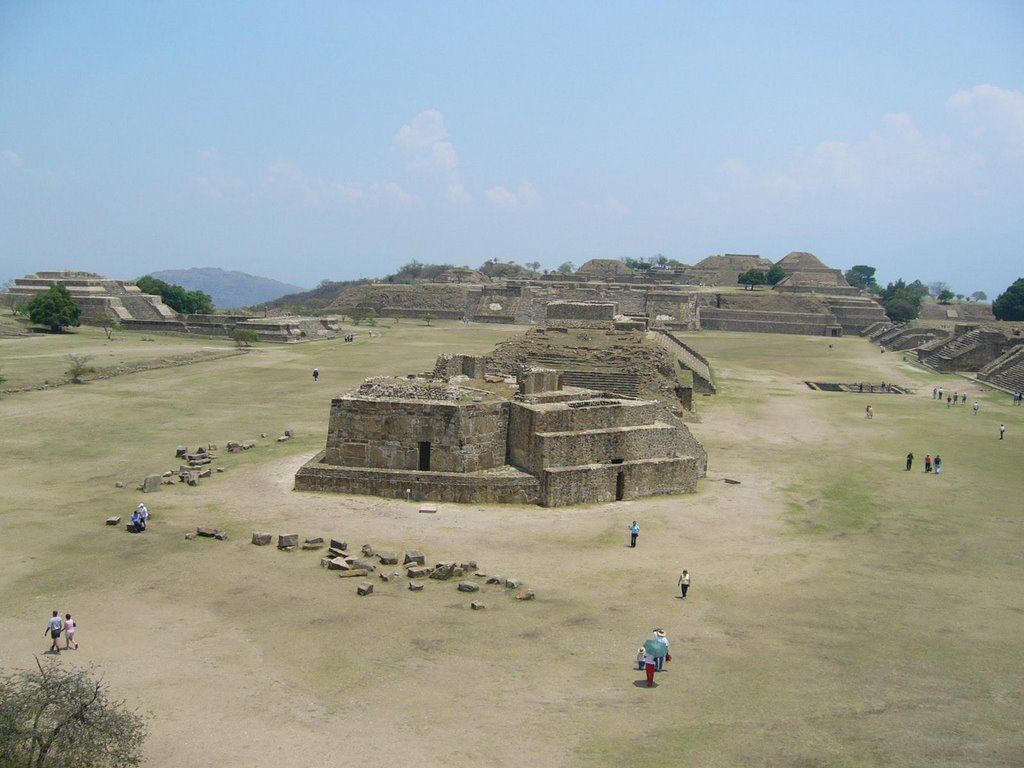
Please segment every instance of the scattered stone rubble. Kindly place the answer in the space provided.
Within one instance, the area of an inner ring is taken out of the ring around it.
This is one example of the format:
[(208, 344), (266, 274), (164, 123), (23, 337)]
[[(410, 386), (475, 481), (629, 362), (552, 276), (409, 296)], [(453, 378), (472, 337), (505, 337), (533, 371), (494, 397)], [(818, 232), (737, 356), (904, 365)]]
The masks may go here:
[[(423, 579), (442, 581), (457, 579), (456, 591), (467, 593), (479, 593), (482, 588), (478, 582), (462, 578), (467, 574), (486, 579), (486, 585), (495, 585), (512, 590), (520, 589), (519, 579), (487, 575), (474, 560), (436, 562), (432, 565), (426, 564), (426, 556), (422, 551), (414, 549), (405, 550), (401, 555), (391, 550), (378, 551), (370, 544), (361, 545), (358, 555), (350, 554), (348, 540), (329, 538), (326, 552), (319, 560), (319, 566), (342, 578), (364, 578), (376, 572), (381, 584), (394, 584), (408, 578), (407, 589), (414, 592), (423, 591), (426, 584)], [(277, 534), (277, 549), (284, 551), (322, 549), (325, 545), (325, 537), (306, 537), (301, 545), (299, 533)], [(252, 545), (265, 546), (272, 542), (273, 536), (270, 532), (252, 531)], [(365, 596), (373, 593), (374, 582), (362, 581), (357, 585), (357, 595)], [(537, 596), (532, 589), (515, 594), (516, 600), (532, 600)], [(404, 575), (400, 570), (378, 570), (378, 566), (399, 566), (405, 569)], [(473, 601), (471, 607), (477, 611), (485, 606), (478, 601)]]

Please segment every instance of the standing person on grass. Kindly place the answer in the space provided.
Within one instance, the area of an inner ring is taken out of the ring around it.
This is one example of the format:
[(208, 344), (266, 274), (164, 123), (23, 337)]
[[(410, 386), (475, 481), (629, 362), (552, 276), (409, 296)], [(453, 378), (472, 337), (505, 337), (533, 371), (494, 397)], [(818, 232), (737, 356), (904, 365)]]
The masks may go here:
[(48, 622), (46, 631), (44, 629), (44, 636), (49, 633), (51, 640), (51, 646), (49, 651), (59, 654), (60, 650), (58, 643), (61, 633), (64, 627), (62, 619), (60, 618), (59, 611), (54, 610), (51, 617)]

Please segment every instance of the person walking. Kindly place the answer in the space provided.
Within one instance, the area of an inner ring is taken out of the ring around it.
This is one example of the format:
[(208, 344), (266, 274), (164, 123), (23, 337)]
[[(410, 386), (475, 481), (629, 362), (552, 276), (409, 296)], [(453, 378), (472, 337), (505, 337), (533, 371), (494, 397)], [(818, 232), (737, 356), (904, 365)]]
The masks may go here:
[(934, 472), (936, 475), (941, 473), (942, 462), (940, 454), (939, 456), (937, 453), (933, 460)]
[(46, 630), (44, 630), (44, 636), (49, 633), (51, 640), (51, 646), (49, 651), (59, 654), (60, 650), (58, 643), (61, 633), (64, 627), (63, 622), (57, 610), (54, 610), (51, 617), (48, 622)]
[(972, 407), (973, 413), (975, 416), (978, 414), (980, 407), (980, 403), (977, 401), (975, 401)]
[(635, 549), (637, 539), (640, 531), (640, 527), (638, 523), (634, 520), (629, 528), (630, 532), (630, 547)]
[(655, 628), (652, 640), (653, 639), (664, 646), (664, 654), (656, 656), (656, 671), (660, 672), (664, 671), (664, 664), (667, 659), (670, 659), (669, 650), (669, 642), (663, 628)]
[(141, 526), (144, 531), (148, 527), (148, 523), (150, 516), (148, 509), (144, 503), (140, 503), (137, 509), (141, 520)]
[(1000, 429), (999, 427), (1000, 435), (1000, 440), (1004, 440), (1005, 430), (1006, 432), (1005, 424), (1000, 423)]
[(910, 471), (912, 469), (912, 465), (914, 460), (914, 456), (912, 452), (909, 452), (906, 457), (906, 471)]
[(70, 613), (66, 613), (64, 620), (65, 650), (69, 650), (72, 644), (76, 650), (79, 648), (78, 643), (75, 639), (75, 632), (77, 625)]
[(687, 594), (690, 583), (690, 576), (687, 569), (683, 569), (677, 583), (681, 591), (681, 599), (687, 599)]
[(924, 461), (925, 467), (925, 472), (929, 474), (932, 470), (932, 458), (930, 454), (926, 454)]
[(866, 406), (865, 414), (865, 418), (868, 419), (872, 419), (873, 417), (873, 410), (871, 405), (870, 404)]
[(642, 661), (646, 675), (648, 689), (655, 686), (654, 680), (656, 669), (656, 659), (645, 648)]
[(317, 382), (319, 378), (320, 374), (318, 368), (314, 368), (312, 374), (314, 382)]

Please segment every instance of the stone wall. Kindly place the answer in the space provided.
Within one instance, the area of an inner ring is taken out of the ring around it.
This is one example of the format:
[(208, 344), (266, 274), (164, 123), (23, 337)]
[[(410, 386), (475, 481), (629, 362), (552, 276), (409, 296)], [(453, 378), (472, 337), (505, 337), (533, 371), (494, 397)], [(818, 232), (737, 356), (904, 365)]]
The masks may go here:
[(551, 507), (580, 503), (582, 499), (589, 503), (603, 503), (617, 501), (620, 489), (622, 500), (641, 498), (647, 496), (695, 492), (697, 482), (697, 461), (691, 457), (626, 462), (601, 466), (554, 468), (544, 471), (542, 478), (541, 504)]
[(323, 452), (296, 472), (294, 488), (298, 491), (313, 491), (369, 495), (400, 499), (408, 497), (412, 499), (471, 504), (538, 504), (540, 500), (540, 481), (532, 475), (511, 471), (507, 468), (494, 472), (482, 472), (471, 474), (390, 470), (370, 468), (339, 467), (323, 462)]
[(699, 321), (701, 330), (713, 330), (814, 335), (839, 335), (842, 329), (833, 315), (789, 312), (780, 312), (728, 309), (718, 309), (711, 307), (701, 307)]
[(507, 431), (507, 402), (464, 404), (436, 401), (392, 400), (387, 401), (343, 396), (332, 401), (325, 463), (338, 466), (409, 470), (417, 470), (425, 463), (424, 471), (468, 473), (504, 466), (505, 462)]

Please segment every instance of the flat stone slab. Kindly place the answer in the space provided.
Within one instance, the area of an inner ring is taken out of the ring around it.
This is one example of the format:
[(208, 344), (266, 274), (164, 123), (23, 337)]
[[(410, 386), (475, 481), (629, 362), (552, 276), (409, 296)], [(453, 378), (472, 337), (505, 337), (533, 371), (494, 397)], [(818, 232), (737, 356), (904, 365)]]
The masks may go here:
[(411, 591), (422, 591), (424, 587), (424, 583), (413, 581), (408, 582), (408, 589)]
[(113, 516), (106, 519), (106, 525), (117, 526), (121, 521), (121, 516)]
[(269, 545), (272, 541), (272, 534), (268, 532), (254, 532), (252, 534), (252, 544), (255, 545), (262, 546)]
[(299, 534), (295, 534), (279, 535), (277, 546), (279, 549), (290, 548), (298, 547)]
[(338, 576), (342, 578), (355, 577), (364, 577), (368, 575), (368, 571), (364, 569), (354, 569), (346, 571), (342, 571), (338, 573)]
[(470, 604), (471, 610), (483, 610), (486, 606), (482, 602), (473, 600)]
[(393, 553), (386, 553), (382, 552), (377, 554), (379, 560), (382, 565), (396, 565), (398, 562), (398, 556)]
[(407, 577), (412, 578), (421, 578), (428, 577), (433, 569), (427, 566), (420, 565), (407, 568)]
[(436, 505), (422, 505), (418, 508), (420, 513), (431, 513), (429, 514), (437, 513), (438, 510)]
[(476, 592), (480, 589), (479, 585), (473, 582), (467, 581), (460, 581), (457, 587), (458, 591), (465, 592)]

